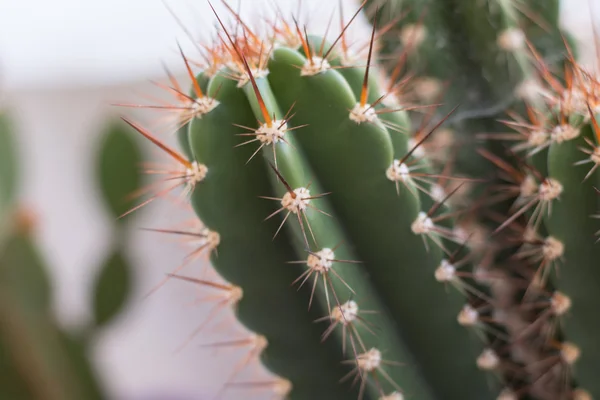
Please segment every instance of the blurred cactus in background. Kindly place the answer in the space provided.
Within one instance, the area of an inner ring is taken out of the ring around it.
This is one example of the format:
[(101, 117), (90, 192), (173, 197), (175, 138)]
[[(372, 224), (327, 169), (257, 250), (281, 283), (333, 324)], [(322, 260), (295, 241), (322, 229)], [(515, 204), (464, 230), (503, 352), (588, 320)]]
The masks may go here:
[[(102, 328), (109, 325), (125, 307), (132, 285), (131, 266), (126, 262), (124, 220), (115, 228), (114, 253), (109, 255), (99, 270), (91, 302), (94, 320), (90, 325), (77, 332), (67, 331), (57, 322), (51, 309), (52, 291), (48, 268), (35, 241), (36, 222), (35, 211), (28, 210), (18, 199), (19, 165), (14, 130), (3, 116), (0, 120), (0, 196), (2, 200), (0, 211), (2, 219), (0, 241), (0, 399), (15, 400), (56, 400), (107, 399), (106, 394), (89, 359), (90, 345)], [(141, 181), (137, 165), (141, 157), (138, 145), (130, 133), (123, 129), (123, 124), (113, 124), (101, 136), (103, 143), (99, 150), (99, 188), (115, 220), (129, 205), (122, 200), (139, 188)]]
[(17, 190), (18, 169), (16, 157), (17, 157), (11, 123), (6, 115), (0, 114), (0, 239), (5, 233), (6, 219), (14, 203)]

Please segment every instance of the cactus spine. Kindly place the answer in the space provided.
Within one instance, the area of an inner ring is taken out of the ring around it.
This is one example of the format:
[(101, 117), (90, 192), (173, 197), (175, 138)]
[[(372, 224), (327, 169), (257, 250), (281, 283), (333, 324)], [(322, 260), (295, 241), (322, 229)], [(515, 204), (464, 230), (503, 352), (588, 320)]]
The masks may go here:
[[(430, 198), (437, 176), (427, 173), (420, 157), (413, 154), (421, 147), (408, 144), (410, 128), (405, 108), (395, 103), (395, 82), (382, 92), (378, 87), (373, 52), (375, 29), (368, 43), (368, 57), (350, 62), (336, 45), (345, 39), (343, 30), (333, 45), (318, 37), (305, 35), (299, 26), (286, 26), (275, 36), (262, 38), (236, 17), (238, 29), (221, 26), (225, 40), (210, 49), (215, 63), (195, 78), (192, 73), (195, 116), (186, 128), (192, 157), (188, 159), (184, 137), (183, 154), (166, 146), (140, 125), (128, 120), (129, 124), (168, 153), (184, 171), (172, 175), (191, 192), (192, 206), (206, 227), (206, 247), (217, 270), (230, 284), (218, 288), (222, 293), (222, 304), (235, 306), (239, 320), (259, 336), (263, 363), (282, 378), (274, 387), (294, 398), (347, 398), (349, 389), (337, 382), (345, 375), (356, 382), (358, 397), (376, 398), (406, 395), (417, 398), (439, 398), (447, 394), (459, 398), (494, 398), (497, 390), (481, 369), (495, 369), (495, 354), (481, 343), (488, 341), (479, 321), (472, 321), (473, 333), (461, 326), (458, 316), (468, 299), (476, 304), (484, 295), (470, 283), (470, 272), (457, 270), (465, 265), (462, 240), (452, 229), (452, 214), (445, 203), (449, 194)], [(215, 284), (186, 276), (177, 277), (211, 287)], [(289, 288), (292, 281), (302, 288), (297, 292)], [(323, 320), (328, 326), (312, 324)]]

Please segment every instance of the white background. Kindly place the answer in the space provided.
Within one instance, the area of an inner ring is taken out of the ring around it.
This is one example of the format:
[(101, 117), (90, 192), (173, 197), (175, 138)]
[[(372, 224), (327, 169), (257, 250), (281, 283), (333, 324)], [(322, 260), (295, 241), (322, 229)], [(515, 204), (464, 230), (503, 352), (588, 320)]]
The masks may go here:
[[(177, 39), (191, 55), (192, 45), (161, 0), (0, 0), (0, 96), (16, 117), (21, 160), (24, 164), (22, 201), (38, 214), (38, 241), (52, 268), (55, 297), (54, 307), (62, 323), (71, 327), (83, 326), (89, 319), (89, 289), (97, 266), (110, 245), (111, 220), (104, 210), (95, 185), (93, 150), (106, 116), (116, 111), (108, 105), (113, 102), (140, 101), (140, 94), (154, 90), (147, 80), (163, 78), (161, 62), (165, 61), (181, 78), (183, 69), (175, 49)], [(129, 255), (136, 266), (136, 291), (126, 313), (99, 338), (93, 353), (102, 377), (114, 399), (149, 399), (149, 394), (156, 394), (155, 399), (205, 399), (219, 389), (239, 355), (223, 349), (218, 354), (198, 346), (235, 329), (227, 317), (217, 330), (206, 332), (179, 354), (174, 351), (206, 316), (210, 307), (193, 301), (198, 298), (197, 288), (178, 282), (171, 282), (151, 297), (144, 299), (144, 295), (181, 261), (187, 249), (152, 233), (134, 232)], [(589, 62), (593, 59), (588, 0), (568, 0), (563, 3), (563, 22), (589, 47), (580, 54)], [(214, 21), (204, 0), (186, 1), (166, 0), (169, 5), (196, 37), (210, 30)], [(164, 203), (151, 206), (139, 214), (133, 222), (134, 227), (166, 227), (189, 216), (182, 208)], [(335, 2), (304, 0), (304, 8), (312, 10), (310, 26), (321, 32)], [(269, 1), (242, 1), (244, 13), (266, 9)], [(347, 0), (345, 10), (348, 17), (358, 1)], [(280, 0), (281, 8), (289, 8), (297, 2)], [(202, 264), (197, 262), (188, 273), (200, 271)], [(229, 398), (238, 398), (232, 391)], [(158, 154), (148, 147), (150, 154)]]

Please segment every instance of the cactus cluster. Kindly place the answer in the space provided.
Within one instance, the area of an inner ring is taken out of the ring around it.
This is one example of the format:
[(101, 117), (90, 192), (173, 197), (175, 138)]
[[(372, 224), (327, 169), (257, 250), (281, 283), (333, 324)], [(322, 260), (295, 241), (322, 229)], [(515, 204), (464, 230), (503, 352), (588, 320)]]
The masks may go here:
[[(374, 28), (364, 43), (349, 43), (346, 31), (367, 2), (348, 20), (341, 19), (339, 34), (331, 40), (311, 34), (296, 18), (292, 24), (279, 13), (259, 29), (249, 25), (229, 6), (228, 17), (215, 13), (219, 28), (218, 40), (204, 45), (199, 74), (193, 71), (193, 62), (180, 52), (193, 86), (188, 93), (173, 79), (167, 88), (178, 104), (165, 108), (176, 113), (180, 151), (170, 147), (146, 128), (125, 117), (127, 123), (162, 150), (173, 164), (151, 172), (164, 175), (162, 195), (181, 187), (202, 224), (197, 230), (172, 231), (194, 239), (226, 283), (176, 273), (170, 276), (200, 285), (214, 294), (215, 312), (232, 306), (240, 322), (253, 333), (229, 344), (248, 346), (250, 357), (234, 367), (227, 386), (256, 387), (283, 398), (304, 399), (584, 399), (600, 396), (594, 374), (600, 362), (595, 334), (596, 222), (589, 216), (600, 209), (594, 185), (598, 186), (598, 126), (594, 117), (599, 84), (576, 63), (571, 53), (557, 50), (563, 41), (557, 27), (556, 1), (472, 1), (386, 2), (369, 10)], [(250, 358), (257, 358), (278, 377), (270, 381), (246, 382), (238, 378)], [(450, 137), (450, 144), (467, 145), (456, 151), (435, 136), (443, 124), (461, 132)], [(566, 74), (551, 70), (550, 63), (566, 65)], [(443, 99), (446, 105), (438, 109), (423, 103)], [(458, 111), (453, 107), (460, 101), (466, 105)]]
[[(125, 307), (132, 286), (131, 267), (125, 254), (125, 219), (115, 227), (115, 250), (103, 260), (90, 297), (93, 321), (78, 332), (61, 327), (52, 310), (52, 290), (48, 266), (36, 242), (37, 219), (34, 212), (21, 203), (18, 189), (22, 178), (18, 172), (20, 162), (17, 149), (13, 125), (5, 115), (0, 115), (0, 218), (0, 398), (15, 400), (57, 400), (106, 399), (107, 394), (89, 358), (90, 347), (104, 328), (109, 326)], [(112, 122), (101, 136), (102, 142), (98, 152), (99, 193), (104, 197), (107, 208), (111, 210), (114, 220), (132, 205), (123, 202), (123, 198), (141, 185), (141, 177), (137, 165), (141, 157), (135, 138), (122, 125)]]

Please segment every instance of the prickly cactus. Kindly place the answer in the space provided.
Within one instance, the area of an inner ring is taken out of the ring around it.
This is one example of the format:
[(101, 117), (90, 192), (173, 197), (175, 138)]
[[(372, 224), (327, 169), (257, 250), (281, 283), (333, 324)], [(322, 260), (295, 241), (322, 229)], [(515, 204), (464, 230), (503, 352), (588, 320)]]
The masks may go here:
[[(202, 69), (196, 74), (189, 59), (180, 52), (192, 85), (188, 93), (172, 78), (168, 91), (176, 98), (178, 152), (137, 122), (125, 119), (133, 128), (161, 149), (174, 165), (150, 172), (163, 174), (165, 187), (144, 203), (181, 186), (202, 224), (188, 230), (165, 230), (197, 241), (196, 255), (206, 252), (225, 283), (178, 273), (170, 276), (198, 285), (213, 293), (216, 304), (211, 318), (223, 308), (232, 306), (240, 322), (254, 333), (229, 345), (249, 347), (249, 358), (233, 367), (227, 387), (258, 387), (285, 398), (452, 399), (584, 399), (587, 392), (600, 397), (592, 372), (600, 359), (593, 333), (595, 280), (594, 221), (588, 217), (600, 208), (592, 187), (598, 183), (597, 125), (583, 106), (596, 95), (593, 77), (577, 68), (571, 52), (557, 50), (562, 38), (556, 27), (557, 4), (533, 1), (387, 2), (370, 10), (374, 27), (361, 52), (350, 51), (346, 30), (363, 8), (342, 24), (332, 40), (312, 34), (295, 18), (289, 22), (279, 13), (261, 29), (253, 28), (228, 6), (230, 21), (216, 13), (220, 40), (204, 45)], [(254, 357), (279, 377), (270, 381), (241, 381), (238, 376)], [(435, 138), (444, 122), (461, 131), (459, 137)], [(549, 62), (558, 60), (570, 67), (565, 74), (552, 74)], [(558, 264), (580, 269), (556, 277), (549, 272)], [(442, 100), (447, 103), (438, 110), (422, 103)], [(385, 57), (379, 61), (376, 41), (382, 39)], [(572, 317), (561, 328), (554, 322), (565, 314)], [(407, 113), (421, 111), (416, 119)]]

